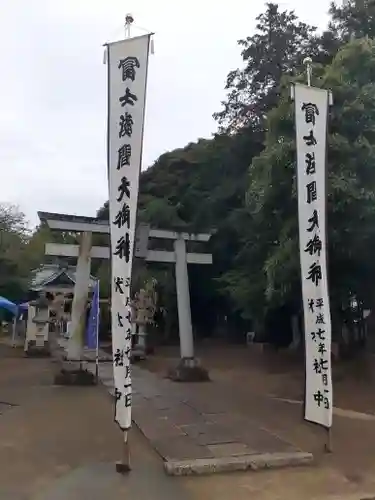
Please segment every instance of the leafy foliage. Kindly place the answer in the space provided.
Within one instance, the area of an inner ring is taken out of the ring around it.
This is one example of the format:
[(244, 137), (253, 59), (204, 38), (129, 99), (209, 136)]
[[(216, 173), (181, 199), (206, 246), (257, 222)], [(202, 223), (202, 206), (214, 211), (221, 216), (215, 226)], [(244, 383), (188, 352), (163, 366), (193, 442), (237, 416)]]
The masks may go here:
[[(261, 329), (268, 311), (285, 305), (295, 312), (300, 309), (300, 291), (293, 107), (288, 98), (289, 81), (298, 81), (303, 73), (303, 59), (309, 55), (314, 61), (314, 85), (332, 89), (335, 100), (330, 117), (328, 203), (330, 291), (336, 309), (348, 294), (354, 293), (370, 302), (373, 298), (374, 266), (370, 251), (374, 243), (374, 126), (374, 52), (372, 39), (375, 33), (375, 0), (350, 1), (345, 5), (330, 5), (331, 20), (327, 30), (320, 34), (315, 28), (300, 21), (293, 12), (283, 11), (275, 3), (268, 3), (264, 12), (258, 16), (255, 33), (240, 42), (244, 66), (230, 72), (226, 81), (227, 97), (222, 110), (214, 115), (219, 125), (219, 134), (210, 140), (202, 140), (161, 156), (154, 165), (140, 176), (139, 219), (158, 227), (196, 231), (216, 228), (216, 232), (210, 241), (215, 263), (211, 270), (214, 279), (202, 279), (202, 271), (190, 269), (192, 308), (200, 318), (214, 310), (217, 317), (230, 317), (236, 311), (246, 318), (253, 318)], [(163, 267), (158, 281), (169, 293), (165, 298), (171, 306), (175, 301), (171, 271)], [(100, 209), (100, 215), (108, 216), (108, 205)]]
[(324, 56), (323, 45), (324, 39), (317, 36), (316, 28), (300, 21), (293, 11), (281, 11), (276, 3), (267, 3), (265, 12), (258, 16), (255, 34), (237, 42), (243, 48), (241, 53), (244, 63), (244, 67), (232, 71), (228, 74), (225, 88), (228, 90), (227, 99), (223, 104), (223, 110), (214, 114), (223, 132), (234, 132), (244, 127), (257, 127), (261, 126), (266, 113), (278, 103), (280, 92), (280, 83), (283, 76), (288, 75), (295, 75), (303, 66), (304, 57), (310, 56), (316, 59)]
[(334, 34), (336, 38), (342, 42), (348, 42), (352, 37), (359, 38), (369, 37), (370, 38), (375, 38), (375, 0), (350, 0), (339, 6), (334, 3), (331, 4), (330, 12), (331, 16), (330, 31)]
[[(330, 133), (328, 143), (328, 207), (329, 269), (331, 296), (337, 308), (352, 293), (370, 302), (374, 295), (373, 283), (375, 268), (369, 251), (375, 242), (375, 151), (374, 147), (375, 117), (375, 99), (374, 70), (375, 45), (372, 41), (360, 40), (352, 42), (343, 48), (328, 67), (320, 70), (322, 76), (314, 82), (318, 86), (332, 89), (336, 101), (330, 112)], [(256, 315), (278, 305), (298, 302), (300, 295), (297, 206), (294, 128), (292, 103), (288, 100), (286, 88), (279, 105), (268, 116), (268, 131), (264, 150), (252, 163), (249, 173), (249, 189), (247, 195), (247, 204), (252, 226), (249, 244), (244, 246), (238, 257), (238, 266), (225, 277), (229, 290), (237, 300), (240, 291), (244, 308), (249, 314)], [(248, 262), (257, 262), (256, 268), (249, 272)]]
[(18, 210), (15, 206), (5, 204), (0, 206), (0, 294), (11, 300), (18, 298), (25, 288), (27, 276), (27, 271), (23, 265), (23, 252), (29, 235), (28, 232), (24, 214)]

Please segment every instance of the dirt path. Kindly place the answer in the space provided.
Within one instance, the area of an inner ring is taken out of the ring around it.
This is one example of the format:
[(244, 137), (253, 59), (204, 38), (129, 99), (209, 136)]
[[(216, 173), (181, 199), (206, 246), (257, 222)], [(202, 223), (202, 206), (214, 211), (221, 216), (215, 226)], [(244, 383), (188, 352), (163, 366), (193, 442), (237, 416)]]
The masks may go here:
[[(26, 359), (19, 357), (4, 357), (14, 353), (0, 348), (0, 388), (0, 441), (0, 500), (76, 500), (80, 499), (101, 500), (108, 498), (114, 500), (128, 498), (140, 500), (169, 500), (189, 498), (181, 483), (173, 482), (164, 474), (160, 458), (153, 453), (145, 440), (136, 429), (132, 432), (133, 472), (125, 479), (114, 471), (114, 462), (120, 456), (121, 434), (113, 422), (112, 403), (107, 392), (102, 387), (84, 388), (55, 387), (51, 385), (53, 369), (52, 361), (39, 359)], [(3, 403), (11, 403), (12, 407)]]
[(113, 463), (120, 454), (121, 435), (112, 420), (112, 403), (104, 388), (64, 388), (51, 385), (53, 366), (49, 360), (25, 359), (21, 357), (8, 357), (15, 352), (0, 348), (0, 446), (0, 500), (75, 500), (82, 499), (98, 500), (103, 498), (141, 500), (197, 500), (203, 498), (209, 500), (247, 500), (251, 498), (258, 500), (301, 500), (324, 499), (336, 496), (342, 500), (368, 497), (375, 492), (375, 464), (366, 463), (366, 473), (361, 476), (357, 472), (351, 477), (346, 476), (328, 460), (318, 467), (264, 472), (185, 478), (171, 478), (164, 475), (160, 458), (154, 454), (148, 444), (134, 427), (132, 431), (133, 470), (129, 476), (123, 477), (115, 473)]

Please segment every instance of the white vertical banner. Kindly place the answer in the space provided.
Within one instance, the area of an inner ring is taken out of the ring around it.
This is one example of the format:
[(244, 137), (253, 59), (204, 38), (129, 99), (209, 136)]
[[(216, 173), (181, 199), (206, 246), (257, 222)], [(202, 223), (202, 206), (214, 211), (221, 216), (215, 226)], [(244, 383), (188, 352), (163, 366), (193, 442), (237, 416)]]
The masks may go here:
[(331, 350), (331, 319), (328, 289), (327, 268), (326, 217), (326, 150), (329, 91), (308, 86), (296, 84), (294, 88), (296, 135), (298, 184), (298, 206), (300, 257), (305, 336), (305, 419), (328, 428), (332, 426), (332, 403)]
[(108, 84), (108, 157), (109, 203), (112, 278), (111, 295), (111, 311), (113, 363), (115, 390), (115, 420), (123, 431), (131, 428), (131, 403), (132, 393), (130, 359), (131, 351), (130, 291), (139, 183), (139, 177), (141, 166), (146, 90), (150, 35), (145, 35), (108, 44), (107, 49)]

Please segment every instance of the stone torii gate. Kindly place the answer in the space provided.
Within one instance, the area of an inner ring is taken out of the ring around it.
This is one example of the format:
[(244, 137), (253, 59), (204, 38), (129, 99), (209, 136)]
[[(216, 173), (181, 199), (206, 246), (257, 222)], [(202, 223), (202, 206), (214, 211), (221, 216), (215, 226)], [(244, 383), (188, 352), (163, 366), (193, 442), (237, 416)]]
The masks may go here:
[[(208, 372), (200, 366), (194, 355), (194, 346), (191, 317), (188, 271), (188, 264), (212, 264), (212, 255), (207, 253), (188, 253), (186, 247), (187, 241), (207, 243), (211, 237), (211, 233), (192, 234), (159, 229), (151, 229), (146, 225), (142, 224), (137, 227), (134, 255), (150, 262), (175, 263), (177, 301), (179, 325), (180, 349), (180, 364), (168, 374), (174, 380), (186, 381), (197, 380), (208, 380)], [(80, 233), (81, 237), (80, 245), (47, 243), (45, 251), (46, 255), (73, 257), (78, 258), (77, 262), (76, 279), (72, 309), (72, 334), (68, 342), (67, 359), (72, 362), (81, 360), (83, 341), (83, 330), (92, 258), (110, 259), (110, 247), (98, 246), (92, 246), (92, 234), (110, 234), (109, 221), (96, 218), (44, 212), (38, 212), (39, 219), (52, 230)], [(156, 250), (148, 250), (148, 242), (150, 238), (172, 240), (174, 245), (174, 251)]]

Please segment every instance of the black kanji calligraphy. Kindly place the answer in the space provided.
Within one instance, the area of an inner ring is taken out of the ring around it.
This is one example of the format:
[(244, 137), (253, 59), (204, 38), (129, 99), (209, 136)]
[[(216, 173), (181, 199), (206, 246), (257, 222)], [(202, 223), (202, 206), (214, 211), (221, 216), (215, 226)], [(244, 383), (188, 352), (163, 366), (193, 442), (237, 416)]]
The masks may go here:
[(328, 386), (328, 375), (325, 373), (323, 373), (322, 376), (322, 382), (324, 386)]
[(134, 106), (134, 104), (138, 99), (136, 95), (132, 93), (131, 92), (129, 88), (127, 87), (125, 91), (125, 95), (119, 98), (119, 102), (120, 102), (122, 107), (124, 107), (126, 105)]
[(119, 313), (117, 313), (117, 322), (118, 326), (122, 328), (124, 326), (123, 323), (123, 316)]
[(306, 173), (307, 175), (311, 175), (316, 173), (316, 169), (315, 154), (314, 152), (310, 153), (306, 153), (305, 157)]
[(316, 117), (317, 116), (319, 116), (319, 112), (318, 108), (316, 104), (310, 103), (303, 103), (301, 110), (305, 112), (305, 122), (308, 123), (315, 125)]
[[(118, 149), (118, 153), (117, 170), (119, 170), (123, 167), (126, 166), (130, 166), (131, 157), (132, 153), (132, 148), (130, 144), (124, 144)], [(122, 132), (120, 131), (119, 135)]]
[(318, 235), (316, 233), (313, 238), (308, 241), (304, 250), (306, 252), (310, 254), (311, 256), (315, 254), (320, 255), (322, 248), (322, 243)]
[(129, 365), (128, 364), (125, 368), (125, 379), (129, 378), (130, 376), (131, 378), (131, 366)]
[(129, 323), (131, 323), (132, 317), (131, 318), (131, 313), (132, 312), (128, 311), (126, 316), (126, 320), (127, 319)]
[(327, 351), (326, 347), (324, 343), (319, 343), (318, 349), (318, 353), (321, 355), (325, 355), (323, 354), (327, 353)]
[(324, 403), (324, 408), (329, 410), (330, 406), (329, 400), (328, 397), (327, 398), (328, 390), (324, 390), (324, 393), (322, 393), (319, 389), (318, 391), (314, 393), (314, 401), (316, 401), (319, 408), (320, 406), (321, 408), (322, 403)]
[(120, 391), (116, 388), (115, 387), (115, 392), (114, 397), (115, 395), (115, 400), (116, 402), (120, 400), (122, 396), (122, 392)]
[(125, 114), (120, 116), (120, 123), (119, 121), (120, 129), (119, 136), (124, 138), (125, 134), (128, 138), (132, 136), (133, 127), (134, 123), (132, 115), (130, 113), (126, 112)]
[(317, 313), (316, 320), (316, 324), (325, 324), (324, 314), (320, 313), (318, 315)]
[(320, 374), (327, 370), (328, 370), (328, 360), (322, 358), (318, 358), (320, 359), (315, 358), (313, 364), (313, 368), (316, 374)]
[(114, 280), (115, 288), (115, 292), (117, 292), (121, 294), (124, 294), (124, 288), (123, 290), (124, 283), (124, 279), (121, 277), (115, 277)]
[(114, 253), (114, 255), (118, 256), (121, 259), (125, 259), (126, 262), (129, 262), (130, 258), (130, 240), (129, 233), (126, 233), (125, 237), (122, 236), (117, 242), (116, 247)]
[(319, 283), (319, 282), (322, 278), (322, 276), (321, 267), (319, 263), (315, 262), (310, 266), (309, 270), (308, 275), (306, 279), (311, 280), (317, 287)]
[(118, 349), (113, 353), (114, 366), (118, 367), (120, 366), (124, 366), (124, 353), (122, 350)]
[[(125, 394), (125, 407), (131, 407), (132, 401), (132, 394), (133, 393), (129, 392)], [(131, 390), (131, 384), (125, 384), (124, 386), (125, 390)]]
[(138, 58), (137, 58), (133, 56), (129, 56), (124, 59), (119, 60), (118, 68), (123, 70), (122, 71), (122, 81), (126, 81), (128, 79), (132, 81), (134, 81), (136, 76), (136, 68), (140, 69), (140, 64)]
[(119, 170), (125, 166), (130, 166), (131, 150), (131, 146), (128, 144), (124, 144), (118, 149), (117, 166), (117, 170)]
[(124, 204), (117, 214), (113, 222), (113, 224), (120, 228), (126, 225), (129, 230), (130, 226), (130, 208), (125, 202)]
[(319, 228), (318, 215), (316, 208), (315, 210), (314, 208), (312, 217), (308, 219), (308, 222), (311, 224), (307, 229), (308, 232), (312, 232), (315, 228)]
[(314, 399), (319, 407), (320, 407), (324, 400), (324, 396), (322, 392), (319, 389), (318, 391), (314, 393)]
[[(328, 410), (329, 408), (330, 410), (330, 403), (328, 397), (325, 396), (324, 401), (324, 408)], [(325, 393), (328, 393), (328, 390), (324, 390)]]
[(316, 306), (319, 310), (320, 309), (324, 306), (324, 303), (323, 298), (317, 298), (316, 301)]
[(314, 311), (314, 299), (308, 299), (308, 305), (309, 311), (313, 313)]
[(130, 191), (129, 186), (130, 188), (130, 182), (126, 177), (122, 177), (120, 185), (118, 187), (119, 196), (117, 197), (117, 201), (121, 203), (125, 195), (128, 197), (126, 198), (130, 198)]
[(129, 327), (126, 331), (126, 335), (125, 339), (126, 341), (130, 341), (132, 336), (132, 332), (130, 328)]
[(312, 202), (317, 200), (317, 190), (316, 181), (312, 181), (306, 185), (307, 197), (307, 203), (311, 204)]
[(322, 328), (317, 328), (319, 329), (315, 332), (311, 332), (311, 334), (312, 340), (316, 342), (317, 340), (318, 339), (324, 341), (325, 341), (325, 335), (324, 337), (325, 330), (320, 329)]
[(130, 297), (128, 296), (127, 295), (125, 303), (125, 307), (130, 306)]
[(304, 140), (306, 145), (309, 146), (313, 146), (317, 144), (317, 142), (313, 134), (313, 130), (310, 130), (309, 134), (307, 136), (303, 136), (303, 140)]
[(131, 353), (131, 349), (129, 346), (124, 352), (124, 355), (129, 361)]

